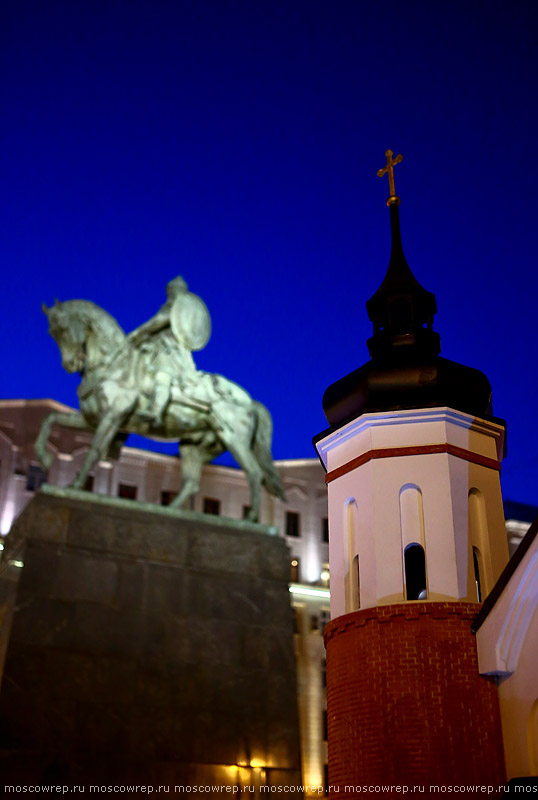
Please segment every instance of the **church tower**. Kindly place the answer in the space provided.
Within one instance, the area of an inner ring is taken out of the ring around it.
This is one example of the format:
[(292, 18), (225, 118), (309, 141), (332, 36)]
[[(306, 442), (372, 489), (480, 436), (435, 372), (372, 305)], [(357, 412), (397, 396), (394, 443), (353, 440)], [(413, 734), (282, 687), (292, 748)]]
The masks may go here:
[(326, 470), (329, 510), (331, 593), (331, 622), (326, 628), (329, 765), (329, 781), (332, 791), (368, 784), (454, 784), (460, 781), (504, 783), (503, 754), (496, 685), (479, 675), (471, 623), (508, 560), (499, 472), (505, 446), (505, 423), (491, 415), (491, 386), (483, 373), (440, 357), (440, 335), (433, 330), (436, 298), (417, 281), (406, 261), (400, 236), (399, 199), (395, 194), (393, 166), (403, 159), (387, 150), (387, 164), (377, 175), (389, 174), (389, 205), (392, 245), (389, 267), (381, 285), (365, 305), (374, 330), (367, 344), (372, 360), (327, 388), (322, 403), (330, 427), (313, 440)]

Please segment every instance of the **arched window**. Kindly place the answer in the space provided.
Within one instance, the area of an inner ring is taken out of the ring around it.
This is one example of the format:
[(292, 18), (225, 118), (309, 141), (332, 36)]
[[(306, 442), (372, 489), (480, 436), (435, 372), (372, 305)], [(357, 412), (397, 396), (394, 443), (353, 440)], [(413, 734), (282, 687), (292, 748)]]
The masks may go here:
[(425, 555), (425, 532), (422, 491), (416, 484), (405, 484), (400, 491), (400, 517), (402, 549), (404, 554), (404, 569), (405, 595), (407, 600), (427, 599), (427, 589)]
[(344, 566), (345, 582), (345, 608), (347, 613), (357, 610), (360, 606), (359, 579), (359, 558), (356, 552), (357, 545), (356, 540), (358, 528), (358, 508), (355, 498), (347, 498), (345, 505), (345, 513), (346, 525), (344, 547), (344, 556), (345, 562)]
[(485, 501), (482, 492), (474, 488), (470, 490), (468, 498), (469, 530), (470, 543), (472, 548), (473, 560), (475, 572), (475, 581), (477, 581), (480, 592), (480, 602), (488, 593), (492, 587), (489, 565), (487, 563), (489, 549), (487, 523)]
[(413, 543), (405, 547), (404, 556), (405, 579), (406, 589), (406, 599), (411, 600), (424, 599), (427, 597), (426, 590), (426, 576), (425, 555), (423, 547), (419, 544)]

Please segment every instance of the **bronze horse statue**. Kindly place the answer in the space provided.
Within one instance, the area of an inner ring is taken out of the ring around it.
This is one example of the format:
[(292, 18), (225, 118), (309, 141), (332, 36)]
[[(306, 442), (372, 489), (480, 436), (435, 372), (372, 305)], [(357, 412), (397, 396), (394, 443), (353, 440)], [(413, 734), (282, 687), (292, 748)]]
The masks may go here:
[(53, 425), (94, 431), (93, 439), (81, 469), (72, 484), (73, 488), (82, 488), (95, 464), (102, 459), (130, 432), (161, 440), (178, 441), (181, 453), (182, 475), (181, 489), (171, 506), (179, 507), (198, 490), (203, 466), (225, 451), (229, 450), (247, 475), (251, 495), (250, 520), (258, 521), (262, 485), (274, 496), (285, 500), (280, 480), (271, 456), (272, 422), (269, 411), (238, 385), (222, 376), (194, 370), (186, 380), (179, 373), (172, 383), (169, 400), (163, 414), (152, 413), (153, 394), (152, 352), (134, 344), (111, 315), (91, 301), (73, 300), (42, 308), (49, 320), (49, 331), (60, 349), (64, 368), (71, 373), (79, 372), (82, 377), (78, 390), (80, 411), (71, 413), (52, 412), (44, 421), (36, 442), (36, 451), (45, 470), (49, 469), (52, 459), (47, 444)]

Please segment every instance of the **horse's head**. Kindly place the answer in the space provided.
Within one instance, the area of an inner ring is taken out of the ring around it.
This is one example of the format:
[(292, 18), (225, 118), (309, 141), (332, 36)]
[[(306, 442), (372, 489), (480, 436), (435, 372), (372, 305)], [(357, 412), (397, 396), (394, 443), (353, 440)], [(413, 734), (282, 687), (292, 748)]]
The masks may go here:
[(78, 300), (63, 302), (56, 301), (49, 309), (44, 303), (41, 308), (49, 320), (49, 332), (60, 348), (63, 366), (69, 373), (82, 372), (88, 367), (97, 366), (108, 355), (121, 344), (124, 334), (121, 328), (109, 314), (91, 302)]
[(85, 369), (86, 355), (85, 351), (86, 333), (86, 327), (80, 314), (76, 315), (72, 313), (66, 303), (61, 303), (56, 299), (54, 305), (49, 308), (43, 303), (42, 308), (49, 321), (49, 332), (60, 348), (63, 367), (70, 373), (81, 372)]

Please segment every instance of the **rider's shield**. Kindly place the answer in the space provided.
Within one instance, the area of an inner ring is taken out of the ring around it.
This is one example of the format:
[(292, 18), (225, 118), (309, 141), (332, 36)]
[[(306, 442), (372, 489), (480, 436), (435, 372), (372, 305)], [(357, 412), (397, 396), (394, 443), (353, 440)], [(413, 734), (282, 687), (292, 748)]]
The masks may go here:
[(177, 340), (192, 351), (202, 350), (208, 342), (211, 334), (211, 319), (205, 303), (196, 295), (190, 292), (181, 292), (174, 301), (170, 313), (170, 322), (172, 331)]

